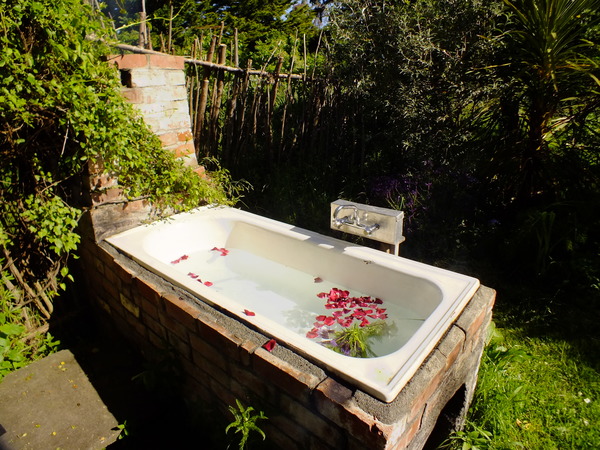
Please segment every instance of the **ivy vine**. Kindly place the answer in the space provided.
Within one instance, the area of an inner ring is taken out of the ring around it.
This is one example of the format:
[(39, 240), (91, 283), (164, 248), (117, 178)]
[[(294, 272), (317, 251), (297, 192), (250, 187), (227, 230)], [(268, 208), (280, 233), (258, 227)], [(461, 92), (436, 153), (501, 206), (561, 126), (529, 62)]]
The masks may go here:
[(3, 288), (10, 290), (14, 306), (21, 308), (35, 306), (44, 320), (52, 313), (52, 301), (64, 287), (70, 276), (67, 263), (80, 241), (77, 227), (82, 211), (76, 195), (89, 161), (102, 161), (106, 172), (117, 176), (119, 183), (129, 198), (141, 196), (149, 199), (159, 210), (174, 209), (185, 210), (207, 202), (232, 203), (237, 192), (226, 170), (217, 170), (206, 178), (199, 177), (171, 154), (163, 150), (159, 139), (149, 131), (142, 119), (122, 97), (117, 71), (105, 61), (111, 47), (100, 42), (109, 42), (114, 38), (94, 11), (80, 0), (0, 0), (0, 112), (0, 236), (0, 266)]

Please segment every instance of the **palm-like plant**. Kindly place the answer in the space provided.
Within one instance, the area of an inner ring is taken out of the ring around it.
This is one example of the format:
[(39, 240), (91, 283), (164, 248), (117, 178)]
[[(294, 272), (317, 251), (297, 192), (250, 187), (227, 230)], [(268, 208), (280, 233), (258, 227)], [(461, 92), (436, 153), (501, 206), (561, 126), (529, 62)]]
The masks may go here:
[(517, 70), (512, 72), (522, 87), (521, 120), (526, 132), (526, 142), (521, 161), (521, 169), (525, 171), (526, 181), (524, 186), (530, 193), (535, 187), (534, 178), (551, 145), (553, 134), (568, 125), (581, 111), (598, 107), (598, 94), (595, 90), (600, 83), (596, 72), (599, 67), (600, 56), (598, 42), (594, 42), (592, 31), (596, 30), (600, 0), (504, 0), (513, 13), (514, 20), (513, 29), (508, 35), (512, 40), (510, 47), (513, 60), (511, 66)]

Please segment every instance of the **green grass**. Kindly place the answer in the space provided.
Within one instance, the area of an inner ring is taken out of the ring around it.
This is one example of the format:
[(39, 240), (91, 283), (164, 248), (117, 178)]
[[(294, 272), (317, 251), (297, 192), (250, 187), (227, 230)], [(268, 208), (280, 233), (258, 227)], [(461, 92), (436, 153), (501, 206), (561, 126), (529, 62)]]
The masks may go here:
[(483, 356), (476, 393), (469, 414), (465, 430), (452, 436), (450, 444), (452, 448), (527, 449), (577, 449), (600, 448), (600, 375), (598, 309), (592, 301), (557, 306), (552, 301), (539, 302), (537, 307), (514, 306), (500, 303), (496, 309), (495, 327)]

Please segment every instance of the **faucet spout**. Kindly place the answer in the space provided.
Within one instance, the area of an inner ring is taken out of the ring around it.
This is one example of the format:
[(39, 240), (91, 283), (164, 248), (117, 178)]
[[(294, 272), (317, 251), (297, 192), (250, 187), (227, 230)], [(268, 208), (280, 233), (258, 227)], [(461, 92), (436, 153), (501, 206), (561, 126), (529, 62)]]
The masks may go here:
[[(356, 206), (352, 205), (339, 205), (335, 210), (333, 216), (333, 222), (335, 226), (339, 227), (343, 225), (350, 225), (354, 224), (358, 222), (358, 210)], [(338, 219), (338, 214), (344, 209), (353, 209), (353, 214), (339, 218)]]

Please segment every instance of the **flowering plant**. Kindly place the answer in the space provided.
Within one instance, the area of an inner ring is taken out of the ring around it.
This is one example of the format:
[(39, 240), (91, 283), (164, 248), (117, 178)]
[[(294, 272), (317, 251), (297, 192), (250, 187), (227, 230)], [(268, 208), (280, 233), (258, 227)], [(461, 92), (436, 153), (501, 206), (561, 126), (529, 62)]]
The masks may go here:
[(312, 339), (320, 337), (322, 339), (321, 344), (339, 353), (355, 357), (364, 357), (375, 356), (370, 348), (369, 338), (382, 335), (387, 330), (387, 325), (384, 321), (387, 317), (386, 309), (382, 307), (383, 301), (378, 298), (373, 298), (369, 296), (351, 297), (349, 291), (332, 288), (329, 293), (321, 292), (316, 296), (326, 300), (325, 309), (332, 310), (331, 315), (318, 315), (312, 329), (305, 336)]

